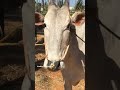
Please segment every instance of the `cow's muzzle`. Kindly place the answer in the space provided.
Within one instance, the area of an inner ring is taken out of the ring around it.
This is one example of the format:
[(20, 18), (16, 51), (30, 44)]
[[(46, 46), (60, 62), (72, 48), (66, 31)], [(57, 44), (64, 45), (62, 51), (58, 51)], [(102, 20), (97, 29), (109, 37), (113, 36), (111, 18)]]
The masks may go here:
[(60, 69), (60, 61), (52, 61), (48, 60), (48, 64), (47, 65), (49, 70), (55, 71)]
[(61, 69), (61, 70), (65, 68), (65, 66), (64, 62), (60, 60), (61, 61), (53, 61), (46, 59), (45, 58), (43, 66), (36, 66), (39, 67), (48, 69), (52, 71), (57, 71), (57, 70)]

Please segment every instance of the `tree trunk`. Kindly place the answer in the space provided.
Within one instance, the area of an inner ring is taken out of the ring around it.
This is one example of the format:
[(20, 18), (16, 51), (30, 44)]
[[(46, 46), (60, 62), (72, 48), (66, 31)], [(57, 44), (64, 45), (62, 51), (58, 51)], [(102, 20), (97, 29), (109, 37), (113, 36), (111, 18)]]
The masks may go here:
[(44, 0), (42, 0), (42, 4), (43, 10), (44, 12)]

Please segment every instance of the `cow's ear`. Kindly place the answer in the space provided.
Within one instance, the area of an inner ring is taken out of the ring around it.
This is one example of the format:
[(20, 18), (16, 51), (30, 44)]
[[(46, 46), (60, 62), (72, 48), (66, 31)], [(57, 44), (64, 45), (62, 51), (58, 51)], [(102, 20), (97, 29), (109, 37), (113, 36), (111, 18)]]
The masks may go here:
[(35, 12), (35, 25), (38, 26), (45, 24), (44, 23), (44, 17), (41, 13), (37, 12)]
[(71, 18), (72, 24), (76, 25), (74, 26), (78, 26), (82, 25), (85, 21), (85, 13), (83, 12), (75, 12), (72, 16)]

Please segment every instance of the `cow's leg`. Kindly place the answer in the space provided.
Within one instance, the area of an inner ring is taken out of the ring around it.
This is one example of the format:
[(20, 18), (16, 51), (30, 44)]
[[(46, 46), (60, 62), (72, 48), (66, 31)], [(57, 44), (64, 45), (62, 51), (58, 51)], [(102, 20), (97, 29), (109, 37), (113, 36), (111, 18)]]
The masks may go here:
[(30, 1), (28, 4), (28, 2), (29, 0), (27, 2), (27, 3), (24, 4), (22, 10), (23, 26), (23, 39), (24, 47), (25, 59), (26, 69), (27, 71), (25, 75), (21, 89), (22, 90), (34, 90), (34, 85), (35, 77), (34, 73), (35, 75), (35, 65), (34, 61), (35, 57), (34, 58), (35, 52), (34, 47), (35, 41), (35, 37), (34, 39), (35, 35), (35, 31), (34, 28), (35, 30), (34, 22), (35, 24), (34, 19), (35, 21), (34, 16), (34, 6), (29, 5), (29, 3), (33, 3), (34, 5), (34, 3)]
[(69, 80), (64, 80), (64, 89), (67, 90), (72, 90), (72, 85)]

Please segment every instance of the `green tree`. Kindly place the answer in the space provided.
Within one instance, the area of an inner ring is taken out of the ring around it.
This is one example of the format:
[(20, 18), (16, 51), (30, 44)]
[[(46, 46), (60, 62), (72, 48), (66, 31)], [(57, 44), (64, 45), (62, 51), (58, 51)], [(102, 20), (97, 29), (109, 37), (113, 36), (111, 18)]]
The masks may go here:
[(42, 13), (44, 16), (46, 14), (48, 9), (48, 4), (46, 0), (44, 3), (44, 11), (43, 9)]
[(42, 0), (42, 4), (43, 12), (45, 7), (44, 4), (45, 6), (44, 0)]
[(37, 12), (41, 12), (41, 3), (35, 3), (35, 11)]
[(75, 10), (78, 11), (76, 10), (81, 10), (82, 11), (84, 9), (83, 2), (82, 0), (77, 0), (77, 2), (75, 6)]

